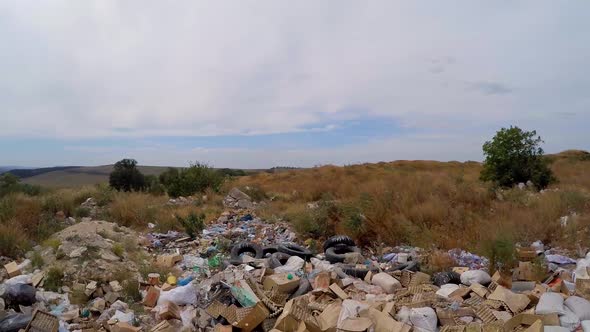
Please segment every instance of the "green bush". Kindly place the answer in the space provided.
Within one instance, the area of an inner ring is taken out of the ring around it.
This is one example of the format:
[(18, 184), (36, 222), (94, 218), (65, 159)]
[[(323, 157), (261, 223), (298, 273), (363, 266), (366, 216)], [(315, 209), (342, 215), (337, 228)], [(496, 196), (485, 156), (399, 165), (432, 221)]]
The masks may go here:
[(483, 169), (480, 175), (481, 180), (486, 181), (490, 181), (499, 186), (504, 187), (510, 187), (519, 183), (525, 183), (530, 180), (537, 188), (541, 189), (547, 187), (550, 183), (555, 181), (551, 170), (548, 166), (547, 160), (543, 156), (544, 152), (540, 145), (544, 141), (538, 136), (536, 136), (536, 131), (524, 131), (517, 127), (511, 127), (507, 129), (503, 128), (497, 132), (493, 139), (484, 143), (483, 147), (483, 151), (485, 158)]
[(203, 213), (199, 214), (192, 212), (185, 218), (183, 218), (177, 215), (175, 216), (178, 221), (184, 228), (186, 232), (191, 238), (195, 238), (199, 234), (201, 233), (204, 228), (205, 216)]
[(166, 188), (168, 195), (172, 197), (186, 196), (190, 196), (197, 193), (204, 193), (208, 188), (218, 192), (224, 180), (224, 175), (205, 164), (195, 163), (188, 168), (179, 170), (174, 168), (171, 168), (159, 176), (160, 181)]
[(89, 208), (83, 207), (76, 207), (74, 211), (74, 216), (78, 218), (90, 217), (90, 212), (91, 212)]
[(44, 281), (43, 287), (47, 290), (50, 291), (57, 292), (59, 289), (63, 284), (63, 277), (64, 279), (63, 270), (55, 265), (48, 270), (46, 275)]
[(10, 173), (5, 173), (0, 176), (0, 197), (13, 193), (23, 193), (30, 196), (35, 196), (41, 194), (41, 187), (39, 186), (21, 183), (20, 178)]
[(140, 191), (144, 190), (146, 185), (145, 176), (141, 173), (137, 167), (137, 161), (133, 159), (124, 159), (119, 161), (114, 165), (114, 169), (109, 176), (109, 185), (113, 188), (119, 191)]

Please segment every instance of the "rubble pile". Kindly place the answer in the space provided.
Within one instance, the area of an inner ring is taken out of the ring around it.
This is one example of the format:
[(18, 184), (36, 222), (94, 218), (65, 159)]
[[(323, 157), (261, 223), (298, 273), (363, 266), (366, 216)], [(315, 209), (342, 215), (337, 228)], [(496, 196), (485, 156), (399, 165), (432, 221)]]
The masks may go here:
[[(188, 331), (334, 332), (338, 331), (451, 332), (504, 331), (572, 331), (590, 328), (590, 255), (576, 262), (555, 249), (547, 249), (540, 243), (518, 248), (518, 267), (510, 271), (487, 272), (490, 263), (487, 259), (459, 249), (446, 252), (456, 266), (439, 272), (427, 273), (428, 251), (410, 247), (389, 248), (385, 254), (358, 247), (350, 237), (339, 235), (327, 239), (317, 254), (301, 244), (286, 223), (266, 223), (247, 209), (229, 209), (193, 239), (180, 232), (138, 234), (115, 224), (99, 221), (86, 221), (73, 225), (54, 235), (60, 247), (46, 252), (48, 265), (58, 263), (63, 267), (64, 286), (56, 291), (46, 291), (49, 271), (33, 270), (30, 260), (6, 262), (3, 282), (0, 288), (0, 331)], [(116, 251), (117, 244), (125, 242), (139, 250), (133, 257)], [(244, 198), (235, 192), (227, 202), (237, 207)], [(122, 268), (129, 271), (123, 280), (112, 272)], [(150, 268), (144, 276), (139, 270), (140, 265)]]

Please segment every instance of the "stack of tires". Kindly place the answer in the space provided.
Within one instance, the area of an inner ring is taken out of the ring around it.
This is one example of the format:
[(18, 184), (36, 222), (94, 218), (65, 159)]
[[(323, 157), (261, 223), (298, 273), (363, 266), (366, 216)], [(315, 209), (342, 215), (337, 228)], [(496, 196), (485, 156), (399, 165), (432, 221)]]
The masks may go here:
[(297, 256), (307, 261), (313, 256), (311, 251), (294, 243), (289, 242), (280, 244), (276, 246), (270, 246), (262, 247), (256, 243), (248, 242), (240, 242), (231, 249), (230, 263), (233, 265), (238, 265), (243, 263), (243, 255), (248, 255), (256, 259), (268, 258), (270, 267), (275, 268), (284, 265), (291, 256)]
[(338, 264), (344, 273), (353, 277), (360, 278), (364, 278), (369, 271), (375, 272), (379, 272), (378, 268), (370, 267), (358, 266), (355, 264), (344, 264), (347, 254), (356, 253), (360, 254), (361, 250), (356, 245), (353, 239), (347, 236), (341, 235), (337, 235), (330, 238), (325, 242), (323, 247), (326, 260), (333, 264)]

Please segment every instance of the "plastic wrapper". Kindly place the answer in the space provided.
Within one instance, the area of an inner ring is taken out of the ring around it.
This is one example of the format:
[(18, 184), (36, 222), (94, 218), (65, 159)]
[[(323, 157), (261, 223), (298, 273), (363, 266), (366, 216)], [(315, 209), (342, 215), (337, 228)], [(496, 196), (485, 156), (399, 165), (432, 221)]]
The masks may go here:
[(168, 301), (172, 302), (178, 305), (183, 305), (194, 304), (197, 300), (197, 289), (191, 284), (187, 284), (189, 285), (177, 287), (169, 291), (162, 291), (158, 300), (158, 305)]

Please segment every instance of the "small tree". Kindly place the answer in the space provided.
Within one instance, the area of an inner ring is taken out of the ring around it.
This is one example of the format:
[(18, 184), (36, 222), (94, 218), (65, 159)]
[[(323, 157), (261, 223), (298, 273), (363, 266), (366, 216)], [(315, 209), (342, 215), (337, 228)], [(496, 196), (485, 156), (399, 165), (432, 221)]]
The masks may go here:
[(166, 188), (168, 195), (173, 197), (184, 196), (189, 196), (198, 193), (202, 193), (209, 189), (216, 191), (218, 191), (224, 179), (222, 174), (208, 165), (199, 163), (191, 164), (189, 168), (178, 170), (172, 168), (160, 175), (160, 181)]
[(492, 140), (484, 143), (483, 150), (485, 157), (483, 168), (479, 178), (484, 181), (490, 181), (499, 186), (506, 187), (510, 187), (521, 182), (524, 183), (530, 180), (537, 188), (541, 189), (546, 187), (555, 180), (544, 156), (544, 152), (540, 145), (543, 141), (536, 131), (524, 131), (520, 128), (511, 126), (510, 128), (503, 128), (496, 133)]
[(137, 161), (133, 159), (124, 159), (115, 163), (113, 172), (110, 173), (109, 182), (110, 186), (119, 191), (140, 191), (144, 189), (146, 185), (145, 176), (141, 173), (137, 167)]

